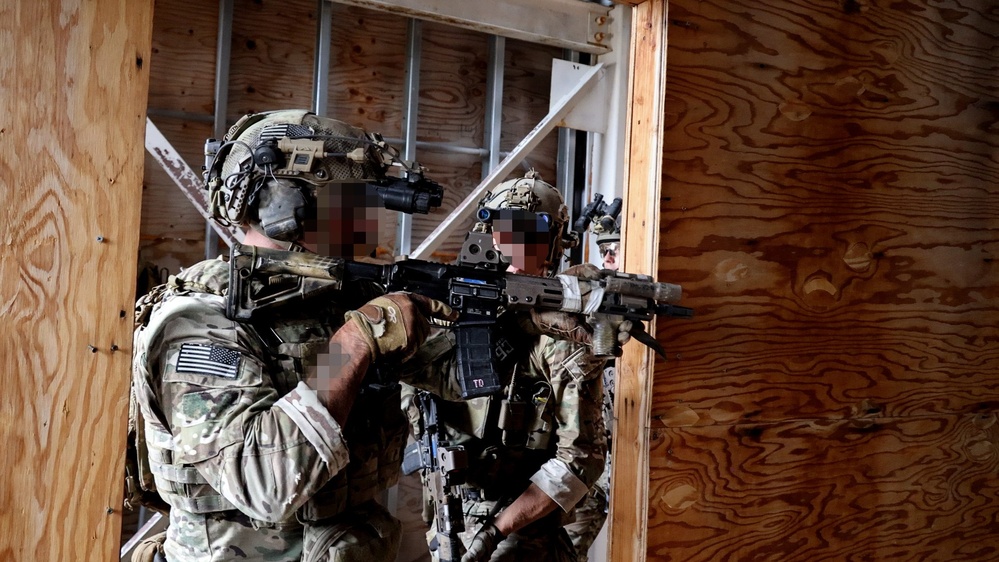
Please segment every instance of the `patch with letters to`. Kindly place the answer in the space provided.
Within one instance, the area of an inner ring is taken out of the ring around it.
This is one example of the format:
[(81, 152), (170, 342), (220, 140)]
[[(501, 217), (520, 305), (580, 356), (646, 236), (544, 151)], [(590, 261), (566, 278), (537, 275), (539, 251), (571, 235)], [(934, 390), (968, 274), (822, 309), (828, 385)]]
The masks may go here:
[(189, 373), (221, 377), (231, 379), (237, 379), (241, 357), (240, 352), (223, 347), (201, 344), (183, 344), (177, 360), (176, 373)]

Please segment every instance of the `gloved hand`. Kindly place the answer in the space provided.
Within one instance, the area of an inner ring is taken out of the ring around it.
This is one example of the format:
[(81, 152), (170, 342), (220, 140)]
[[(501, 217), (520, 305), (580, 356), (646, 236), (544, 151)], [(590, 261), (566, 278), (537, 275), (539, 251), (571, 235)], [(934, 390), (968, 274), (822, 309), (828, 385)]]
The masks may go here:
[[(521, 326), (530, 333), (538, 335), (548, 335), (554, 338), (570, 341), (586, 345), (592, 345), (592, 318), (588, 319), (581, 313), (571, 313), (555, 311), (539, 311), (531, 309), (521, 320)], [(586, 263), (573, 266), (566, 269), (563, 274), (585, 281), (597, 281), (603, 278), (601, 270), (592, 264)], [(620, 355), (620, 347), (631, 339), (630, 332), (633, 326), (631, 321), (625, 320), (615, 325), (617, 329), (616, 339), (617, 343), (613, 351), (613, 355)], [(590, 292), (590, 283), (581, 283), (579, 296), (584, 304)]]
[[(556, 339), (566, 340), (590, 346), (592, 329), (587, 325), (584, 315), (557, 311), (539, 311), (531, 309), (520, 318), (521, 325), (527, 332), (537, 335), (548, 335)], [(600, 270), (595, 266), (589, 263), (576, 265), (566, 269), (564, 274), (584, 280), (597, 280), (602, 277)], [(583, 284), (579, 287), (588, 294), (589, 290), (587, 284)], [(584, 299), (586, 295), (582, 295)]]
[(602, 279), (603, 276), (600, 269), (594, 265), (589, 263), (584, 263), (568, 267), (562, 274), (573, 276), (583, 280), (593, 281)]
[(465, 554), (461, 559), (461, 562), (484, 562), (488, 561), (500, 542), (506, 538), (493, 523), (491, 523), (482, 527), (472, 540), (470, 545)]
[[(592, 346), (592, 326), (582, 314), (553, 311), (540, 311), (533, 309), (522, 315), (520, 322), (521, 327), (529, 333), (537, 335), (547, 335), (555, 339), (566, 340), (585, 345)], [(629, 319), (616, 324), (616, 344), (612, 353), (615, 357), (620, 355), (622, 346), (632, 339), (631, 331), (635, 325)]]
[[(593, 264), (585, 263), (569, 267), (562, 273), (587, 281), (597, 281), (603, 279), (603, 272)], [(621, 353), (621, 346), (630, 341), (633, 324), (631, 320), (625, 320), (617, 325), (617, 332), (616, 337), (617, 343), (613, 354), (618, 357)], [(584, 302), (589, 294), (589, 288), (581, 286), (581, 296)]]
[(348, 323), (354, 323), (371, 352), (373, 361), (385, 359), (393, 361), (401, 361), (413, 355), (417, 349), (425, 340), (431, 329), (429, 318), (435, 318), (453, 321), (458, 317), (451, 308), (444, 303), (416, 294), (397, 292), (375, 298), (357, 310), (346, 312), (345, 317)]
[(529, 333), (536, 335), (547, 335), (556, 339), (570, 341), (585, 345), (592, 345), (592, 330), (586, 322), (585, 317), (580, 314), (555, 311), (540, 311), (532, 309), (519, 316), (520, 326)]

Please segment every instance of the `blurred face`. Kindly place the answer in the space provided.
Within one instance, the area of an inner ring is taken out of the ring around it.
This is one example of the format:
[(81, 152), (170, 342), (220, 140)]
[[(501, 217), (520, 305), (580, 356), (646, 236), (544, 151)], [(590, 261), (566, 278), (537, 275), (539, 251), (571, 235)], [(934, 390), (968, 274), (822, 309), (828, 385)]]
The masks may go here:
[(378, 195), (374, 188), (359, 184), (332, 184), (320, 189), (317, 195), (317, 208), (316, 221), (307, 221), (302, 243), (304, 247), (321, 255), (350, 258), (370, 255), (377, 248), (378, 220), (379, 210), (381, 206)]
[(603, 268), (608, 270), (617, 271), (619, 267), (617, 257), (619, 249), (619, 243), (613, 242), (611, 243), (600, 244), (600, 250), (603, 261)]
[(546, 216), (519, 209), (501, 209), (495, 213), (492, 224), (493, 238), (498, 250), (511, 261), (509, 271), (541, 276), (546, 274), (545, 266), (551, 242), (551, 235), (549, 231), (549, 224)]

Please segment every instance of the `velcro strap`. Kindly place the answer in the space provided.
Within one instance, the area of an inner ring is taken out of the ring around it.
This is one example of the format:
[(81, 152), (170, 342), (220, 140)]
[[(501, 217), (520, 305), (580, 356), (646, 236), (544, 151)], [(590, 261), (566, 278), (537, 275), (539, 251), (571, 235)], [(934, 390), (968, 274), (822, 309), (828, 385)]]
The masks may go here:
[(151, 464), (156, 464), (169, 465), (173, 464), (173, 451), (169, 449), (165, 449), (154, 446), (147, 442), (147, 448), (149, 460)]
[(236, 506), (217, 493), (194, 497), (188, 497), (172, 493), (160, 491), (161, 496), (173, 507), (187, 512), (200, 514), (225, 511), (236, 509)]
[(151, 462), (150, 470), (156, 475), (168, 481), (184, 484), (208, 484), (208, 482), (195, 468), (191, 467), (161, 464), (157, 462)]

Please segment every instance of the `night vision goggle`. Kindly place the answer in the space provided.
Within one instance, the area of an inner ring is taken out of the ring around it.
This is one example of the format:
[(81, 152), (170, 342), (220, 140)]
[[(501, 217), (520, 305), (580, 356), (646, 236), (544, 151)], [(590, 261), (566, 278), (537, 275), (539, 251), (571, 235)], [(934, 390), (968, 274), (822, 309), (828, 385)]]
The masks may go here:
[[(324, 165), (328, 158), (341, 158), (362, 165), (375, 151), (385, 166), (398, 165), (403, 169), (402, 177), (384, 175), (377, 178), (359, 178), (354, 182), (347, 180), (342, 183), (364, 183), (375, 189), (384, 208), (409, 214), (418, 213), (423, 214), (440, 207), (443, 201), (443, 187), (424, 176), (418, 164), (408, 165), (396, 157), (393, 150), (382, 143), (364, 139), (334, 137), (340, 139), (374, 146), (373, 152), (362, 146), (347, 152), (326, 152), (325, 139), (334, 138), (329, 135), (301, 134), (306, 127), (298, 126), (296, 130), (283, 124), (266, 128), (255, 146), (249, 147), (251, 156), (246, 163), (247, 167), (231, 174), (232, 178), (221, 177), (222, 164), (238, 140), (225, 142), (209, 138), (205, 145), (206, 163), (206, 183), (211, 193), (217, 191), (223, 182), (239, 181), (257, 171), (260, 175), (254, 183), (263, 182), (268, 178), (279, 179), (302, 180), (315, 186), (341, 180), (331, 177)], [(240, 200), (252, 199), (260, 185), (254, 185), (248, 192), (239, 195)], [(241, 221), (243, 209), (239, 208), (234, 216), (225, 213), (232, 222)], [(236, 202), (216, 202), (230, 207)]]
[(542, 212), (534, 212), (516, 208), (506, 208), (496, 209), (480, 208), (477, 212), (476, 217), (478, 221), (491, 226), (495, 229), (506, 231), (541, 232), (549, 233), (553, 223), (550, 213)]

